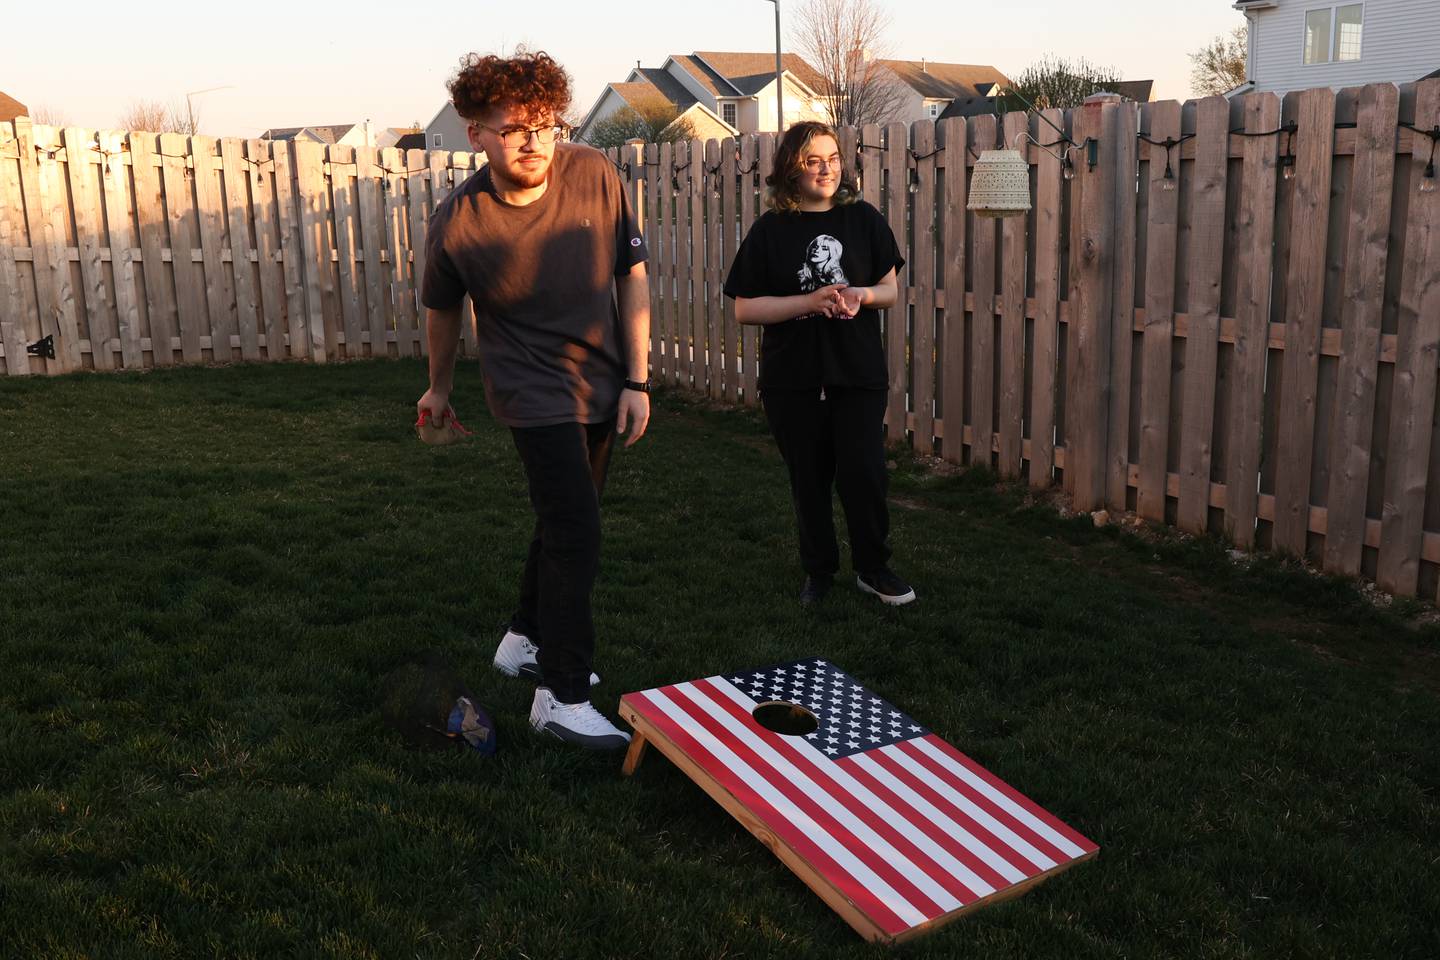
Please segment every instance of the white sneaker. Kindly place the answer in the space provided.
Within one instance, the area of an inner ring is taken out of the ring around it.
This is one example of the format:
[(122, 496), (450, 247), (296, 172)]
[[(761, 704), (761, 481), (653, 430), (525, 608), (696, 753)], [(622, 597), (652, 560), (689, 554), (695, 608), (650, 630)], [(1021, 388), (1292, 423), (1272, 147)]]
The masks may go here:
[[(524, 678), (537, 683), (541, 682), (542, 678), (538, 662), (538, 647), (525, 636), (507, 628), (506, 633), (496, 650), (493, 660), (494, 667), (507, 676)], [(599, 684), (600, 678), (593, 671), (590, 675), (590, 683), (592, 687)]]
[(535, 692), (530, 715), (530, 724), (537, 732), (550, 734), (568, 743), (592, 750), (613, 750), (626, 748), (630, 741), (630, 735), (619, 729), (597, 711), (589, 701), (576, 704), (565, 704), (558, 701), (548, 687), (538, 687)]

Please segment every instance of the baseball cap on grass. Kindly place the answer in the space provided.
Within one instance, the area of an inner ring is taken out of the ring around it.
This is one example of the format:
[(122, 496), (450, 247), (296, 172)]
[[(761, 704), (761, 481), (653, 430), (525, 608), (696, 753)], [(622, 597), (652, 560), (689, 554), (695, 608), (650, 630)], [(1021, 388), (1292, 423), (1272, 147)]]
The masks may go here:
[(498, 747), (495, 725), (489, 713), (470, 692), (447, 659), (439, 652), (429, 651), (408, 659), (389, 673), (382, 682), (381, 711), (383, 720), (401, 735), (410, 746), (421, 749), (436, 749), (461, 743), (485, 756), (493, 755)]

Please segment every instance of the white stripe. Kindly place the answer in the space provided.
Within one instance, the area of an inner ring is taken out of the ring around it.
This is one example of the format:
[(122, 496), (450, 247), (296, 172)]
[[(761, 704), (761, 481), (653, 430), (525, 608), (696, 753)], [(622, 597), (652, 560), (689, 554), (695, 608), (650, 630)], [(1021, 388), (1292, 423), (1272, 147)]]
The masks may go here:
[[(888, 824), (982, 899), (996, 889), (918, 828), (912, 821), (856, 779), (842, 766), (801, 737), (794, 738), (793, 745), (813, 763), (825, 771), (864, 806), (883, 818)], [(949, 833), (959, 834), (961, 842), (1003, 875), (1013, 872), (1012, 881), (1019, 881), (1024, 876), (949, 819), (919, 798), (902, 797)], [(711, 678), (717, 690), (748, 712), (755, 703), (723, 679)]]
[(814, 821), (710, 732), (698, 724), (681, 708), (658, 689), (642, 693), (668, 717), (679, 725), (727, 768), (738, 775), (792, 825), (820, 848), (908, 926), (915, 926), (930, 919), (878, 876), (833, 836)]
[[(675, 686), (700, 708), (723, 725), (738, 740), (773, 768), (782, 778), (796, 787), (853, 834), (857, 839), (918, 888), (945, 913), (964, 904), (883, 838), (808, 775), (698, 689), (694, 683), (683, 683)], [(711, 680), (715, 686), (730, 686), (725, 680)]]
[(1052, 845), (1072, 857), (1081, 856), (1085, 851), (1069, 839), (959, 762), (924, 740), (915, 742), (917, 746), (930, 757), (990, 799)]
[(909, 772), (937, 792), (949, 803), (962, 810), (978, 824), (992, 834), (995, 838), (1020, 854), (1043, 871), (1056, 865), (1054, 861), (1003, 824), (969, 798), (952, 787), (896, 746), (892, 745), (882, 749), (885, 753), (899, 763)]
[(938, 809), (888, 771), (873, 758), (864, 753), (850, 757), (852, 762), (864, 768), (889, 789), (957, 839), (961, 844), (1012, 884), (1025, 879), (1028, 876), (942, 811)]

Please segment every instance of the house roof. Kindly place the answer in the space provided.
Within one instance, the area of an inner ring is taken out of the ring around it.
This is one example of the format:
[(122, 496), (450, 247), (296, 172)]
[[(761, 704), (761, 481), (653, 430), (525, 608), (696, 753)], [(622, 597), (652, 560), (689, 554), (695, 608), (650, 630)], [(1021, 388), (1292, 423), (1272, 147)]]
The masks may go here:
[(696, 80), (707, 92), (719, 96), (732, 96), (738, 93), (725, 77), (693, 55), (674, 54), (669, 57)]
[(988, 65), (941, 63), (926, 61), (880, 60), (900, 79), (925, 98), (950, 99), (972, 97), (986, 93), (993, 84), (1010, 84), (1009, 79), (995, 67)]
[[(719, 96), (752, 96), (774, 80), (775, 60), (773, 52), (759, 53), (712, 51), (696, 51), (693, 55), (686, 57), (672, 57), (700, 80), (699, 71), (722, 81), (718, 84), (711, 78), (709, 90)], [(781, 67), (812, 90), (818, 90), (822, 84), (821, 76), (810, 64), (796, 53), (782, 54)]]
[(425, 134), (422, 132), (406, 133), (400, 137), (393, 146), (397, 149), (402, 150), (418, 149), (423, 150), (427, 148)]
[(273, 128), (266, 131), (261, 135), (261, 139), (277, 140), (281, 141), (294, 139), (302, 132), (308, 132), (323, 142), (330, 144), (336, 143), (350, 132), (357, 124), (348, 124), (324, 125), (308, 125), (299, 127)]
[(645, 81), (651, 84), (655, 90), (682, 111), (696, 102), (696, 97), (678, 80), (670, 73), (662, 68), (644, 67), (634, 71)]
[(1145, 103), (1151, 100), (1154, 84), (1154, 80), (1139, 80), (1135, 81), (1121, 81), (1112, 85), (1114, 91), (1126, 99), (1136, 102)]
[(28, 110), (26, 105), (0, 91), (0, 121), (8, 121), (20, 116), (28, 116)]
[(1418, 79), (1420, 80), (1440, 79), (1440, 69), (1438, 69)]
[(661, 105), (682, 111), (696, 102), (695, 98), (684, 91), (683, 87), (671, 78), (673, 87), (679, 87), (678, 91), (664, 89), (647, 79), (638, 81), (620, 82), (612, 82), (607, 86), (614, 91), (632, 108), (640, 109), (650, 105)]
[[(940, 119), (956, 117), (970, 117), (1000, 113), (1000, 105), (996, 97), (974, 95), (966, 97), (959, 97), (953, 100), (940, 115)], [(1154, 80), (1124, 81), (1112, 85), (1113, 91), (1128, 100), (1144, 103), (1149, 102), (1153, 88)]]

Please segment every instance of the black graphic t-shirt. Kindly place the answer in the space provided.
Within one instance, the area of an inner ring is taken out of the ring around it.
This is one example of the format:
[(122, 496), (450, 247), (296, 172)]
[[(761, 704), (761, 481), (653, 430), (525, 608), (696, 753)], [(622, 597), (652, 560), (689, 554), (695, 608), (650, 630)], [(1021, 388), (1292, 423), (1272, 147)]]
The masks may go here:
[[(905, 263), (890, 227), (876, 208), (861, 200), (820, 212), (767, 212), (757, 220), (739, 248), (723, 289), (728, 297), (798, 296), (833, 283), (869, 287)], [(852, 318), (830, 318), (816, 314), (767, 325), (763, 329), (759, 386), (762, 391), (806, 391), (828, 386), (887, 389), (888, 377), (878, 312), (865, 306)]]

